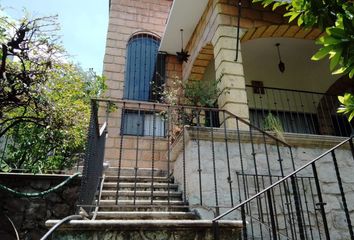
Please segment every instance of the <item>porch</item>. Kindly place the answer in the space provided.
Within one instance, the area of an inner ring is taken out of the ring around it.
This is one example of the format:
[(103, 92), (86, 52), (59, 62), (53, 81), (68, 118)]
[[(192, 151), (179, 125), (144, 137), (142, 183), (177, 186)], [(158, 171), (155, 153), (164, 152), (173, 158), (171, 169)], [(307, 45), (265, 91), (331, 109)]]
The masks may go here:
[[(225, 110), (188, 106), (171, 106), (165, 104), (103, 99), (93, 101), (89, 146), (85, 165), (86, 173), (83, 180), (79, 205), (98, 218), (112, 219), (133, 218), (175, 218), (182, 216), (208, 220), (209, 229), (219, 223), (221, 227), (229, 220), (234, 221), (232, 227), (242, 228), (243, 237), (234, 231), (232, 237), (247, 239), (247, 235), (255, 239), (272, 239), (276, 234), (279, 239), (298, 239), (296, 235), (307, 235), (309, 240), (325, 237), (329, 230), (335, 239), (346, 239), (352, 228), (341, 223), (352, 216), (353, 207), (350, 203), (344, 210), (339, 205), (346, 201), (338, 197), (352, 199), (351, 188), (352, 150), (352, 140), (339, 137), (302, 134), (284, 134), (287, 142), (283, 141)], [(125, 112), (134, 112), (139, 116), (149, 113), (152, 121), (144, 121), (144, 117), (138, 117), (135, 121), (130, 121), (131, 127), (141, 133), (134, 136), (124, 134), (126, 121), (122, 120), (118, 132), (109, 126), (117, 113), (124, 119)], [(106, 169), (100, 181), (99, 176), (104, 159), (109, 160), (102, 154), (106, 133), (120, 143), (114, 158), (108, 161), (118, 167)], [(340, 173), (343, 179), (336, 179), (332, 166), (335, 162), (336, 174)], [(219, 118), (219, 125), (213, 125), (214, 118)], [(329, 205), (324, 208), (317, 207), (324, 202)], [(152, 131), (139, 131), (143, 126)], [(150, 143), (148, 150), (145, 145), (146, 140)], [(330, 149), (334, 145), (342, 141), (337, 147)], [(164, 148), (159, 144), (164, 140)], [(325, 212), (331, 214), (325, 217)], [(213, 219), (214, 225), (209, 220)]]

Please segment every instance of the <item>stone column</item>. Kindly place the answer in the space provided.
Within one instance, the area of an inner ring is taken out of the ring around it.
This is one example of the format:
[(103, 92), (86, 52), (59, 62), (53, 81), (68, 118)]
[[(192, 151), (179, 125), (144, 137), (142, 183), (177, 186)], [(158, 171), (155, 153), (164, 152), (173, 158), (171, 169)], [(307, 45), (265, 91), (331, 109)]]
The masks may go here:
[[(247, 97), (243, 67), (241, 54), (241, 50), (238, 51), (238, 62), (235, 61), (236, 57), (237, 28), (232, 26), (219, 25), (216, 30), (212, 40), (214, 48), (216, 79), (220, 79), (219, 87), (223, 92), (219, 98), (218, 103), (220, 109), (226, 110), (246, 120), (249, 120), (249, 110), (247, 102)], [(227, 127), (230, 128), (236, 127), (236, 123), (234, 119), (227, 122)], [(246, 125), (241, 124), (239, 128), (247, 129)], [(244, 31), (245, 30), (240, 29), (241, 37)]]

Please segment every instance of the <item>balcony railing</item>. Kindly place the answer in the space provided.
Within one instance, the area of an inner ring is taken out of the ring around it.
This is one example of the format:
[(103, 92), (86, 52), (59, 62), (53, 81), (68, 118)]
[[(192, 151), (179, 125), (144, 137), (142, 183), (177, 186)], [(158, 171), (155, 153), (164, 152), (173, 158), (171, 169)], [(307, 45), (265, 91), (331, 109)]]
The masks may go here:
[(352, 132), (352, 127), (345, 116), (337, 114), (337, 110), (339, 103), (337, 96), (314, 92), (275, 88), (246, 85), (250, 114), (250, 122), (261, 129), (268, 130), (266, 122), (270, 115), (274, 116), (281, 125), (284, 132), (324, 135), (345, 136), (350, 136)]

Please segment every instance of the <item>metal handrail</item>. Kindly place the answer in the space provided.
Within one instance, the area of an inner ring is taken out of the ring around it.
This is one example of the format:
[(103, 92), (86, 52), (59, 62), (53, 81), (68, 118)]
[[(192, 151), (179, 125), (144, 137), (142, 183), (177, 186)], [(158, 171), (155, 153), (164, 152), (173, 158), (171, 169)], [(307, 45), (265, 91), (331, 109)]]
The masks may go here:
[(103, 173), (103, 175), (100, 182), (99, 192), (98, 194), (96, 206), (92, 217), (92, 220), (95, 220), (96, 219), (99, 207), (101, 198), (102, 197), (102, 193), (105, 179), (105, 175)]
[(313, 94), (325, 95), (332, 96), (337, 96), (337, 95), (325, 93), (319, 92), (310, 91), (302, 90), (291, 89), (281, 88), (273, 87), (257, 86), (251, 85), (247, 85), (245, 86), (249, 88), (266, 89), (275, 90), (284, 91), (297, 92)]
[(221, 112), (223, 111), (228, 114), (232, 117), (249, 126), (271, 138), (276, 141), (278, 141), (284, 145), (288, 147), (292, 147), (290, 145), (275, 136), (274, 136), (267, 132), (252, 124), (246, 120), (230, 112), (230, 111), (217, 108), (203, 107), (191, 105), (173, 105), (161, 103), (149, 102), (145, 102), (130, 100), (107, 99), (100, 98), (95, 98), (94, 101), (110, 103), (132, 104), (137, 104), (151, 106), (159, 106), (165, 108), (176, 109), (185, 108), (198, 110), (217, 111)]
[(45, 240), (49, 238), (47, 237), (50, 237), (56, 229), (57, 229), (62, 225), (69, 221), (74, 220), (80, 220), (84, 218), (80, 215), (71, 215), (69, 216), (68, 216), (61, 220), (52, 227), (40, 240)]
[[(98, 114), (98, 107), (97, 100), (93, 99), (91, 101), (91, 114), (90, 125), (88, 134), (87, 145), (84, 168), (83, 169), (83, 174), (81, 187), (80, 191), (79, 204), (76, 206), (85, 205), (89, 205), (94, 201), (94, 197), (97, 189), (100, 183), (100, 179), (102, 178), (103, 170), (104, 153), (106, 134), (107, 136), (107, 118), (105, 123), (99, 129)], [(93, 210), (90, 208), (86, 208), (85, 211), (89, 213)]]
[(251, 201), (256, 198), (282, 183), (284, 182), (298, 173), (302, 170), (308, 167), (316, 162), (320, 159), (327, 155), (348, 142), (354, 138), (354, 136), (352, 136), (328, 150), (324, 153), (314, 159), (281, 179), (277, 181), (251, 197), (244, 201), (240, 203), (226, 212), (218, 216), (212, 220), (212, 222), (216, 222), (222, 218), (228, 215)]

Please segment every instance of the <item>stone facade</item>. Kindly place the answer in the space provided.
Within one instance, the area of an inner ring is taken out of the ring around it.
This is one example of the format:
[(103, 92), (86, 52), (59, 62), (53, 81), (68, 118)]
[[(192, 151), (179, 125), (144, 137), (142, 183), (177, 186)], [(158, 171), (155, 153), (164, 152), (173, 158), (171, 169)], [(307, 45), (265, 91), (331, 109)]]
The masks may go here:
[[(46, 220), (51, 219), (61, 219), (70, 215), (75, 214), (75, 208), (78, 197), (80, 182), (80, 178), (74, 179), (62, 188), (41, 198), (19, 198), (0, 189), (0, 239), (15, 240), (16, 238), (13, 228), (7, 218), (10, 218), (19, 233), (20, 239), (29, 240), (39, 240), (48, 230), (45, 224)], [(64, 181), (67, 176), (49, 176), (17, 174), (0, 174), (0, 184), (16, 190), (20, 192), (41, 192), (49, 189)]]
[[(241, 48), (239, 48), (238, 59), (236, 62), (237, 23), (238, 19), (238, 9), (235, 5), (235, 1), (223, 0), (210, 0), (187, 46), (187, 50), (191, 53), (190, 61), (183, 66), (183, 78), (200, 80), (204, 69), (208, 66), (208, 62), (204, 57), (205, 46), (210, 46), (209, 49), (213, 50), (213, 57), (212, 61), (215, 61), (215, 69), (216, 79), (220, 79), (220, 89), (224, 92), (228, 91), (228, 94), (222, 94), (219, 99), (218, 104), (219, 108), (227, 110), (247, 120), (249, 116), (245, 86), (245, 79), (243, 70)], [(258, 4), (253, 4), (252, 1), (242, 1), (242, 12), (240, 20), (240, 37), (248, 30), (258, 27), (263, 26), (265, 31), (267, 25), (287, 23), (286, 19), (282, 17), (283, 13), (281, 9), (274, 13), (270, 8), (264, 8)], [(199, 69), (199, 73), (195, 74), (195, 69)]]
[(103, 73), (107, 78), (107, 82), (108, 90), (106, 94), (106, 97), (114, 99), (122, 99), (123, 97), (125, 65), (126, 61), (126, 45), (133, 34), (140, 31), (145, 32), (151, 32), (160, 36), (162, 36), (172, 1), (166, 0), (159, 1), (157, 0), (136, 0), (132, 1), (128, 0), (112, 0), (109, 15), (109, 22), (107, 38), (105, 58), (104, 59), (104, 69)]
[[(126, 47), (129, 40), (135, 33), (140, 32), (150, 33), (162, 37), (172, 1), (170, 0), (137, 0), (133, 1), (127, 0), (112, 0), (111, 4), (105, 58), (104, 59), (104, 74), (107, 78), (108, 91), (106, 92), (105, 97), (115, 100), (122, 100), (123, 98), (126, 62)], [(122, 166), (127, 167), (135, 167), (135, 160), (138, 155), (139, 161), (138, 166), (143, 168), (150, 167), (152, 158), (156, 161), (155, 167), (164, 168), (167, 146), (165, 138), (157, 138), (153, 147), (151, 137), (139, 137), (139, 152), (136, 151), (137, 137), (133, 136), (124, 137), (124, 140), (121, 139), (121, 123), (122, 105), (119, 105), (118, 109), (109, 113), (108, 120), (108, 135), (105, 154), (105, 159), (109, 161), (111, 166), (118, 166), (118, 158), (122, 160)], [(167, 55), (166, 60), (166, 85), (177, 78), (181, 78), (182, 65), (177, 60), (176, 56)], [(107, 112), (104, 105), (100, 110), (101, 121), (105, 121)], [(145, 105), (145, 108), (152, 108), (152, 105)], [(139, 106), (136, 103), (135, 107)]]
[[(182, 240), (193, 240), (197, 239), (204, 240), (214, 240), (214, 234), (211, 228), (205, 229), (201, 228), (193, 229), (188, 228), (184, 229), (172, 228), (174, 229), (163, 230), (159, 229), (155, 230), (150, 228), (149, 230), (145, 229), (142, 226), (141, 229), (124, 229), (120, 231), (116, 230), (107, 230), (85, 231), (77, 231), (59, 232), (54, 235), (53, 239), (58, 240), (94, 240), (98, 239), (103, 240), (124, 240), (128, 239), (133, 240), (153, 240), (158, 239), (169, 240), (173, 240), (177, 239)], [(220, 229), (220, 239), (227, 240), (237, 240), (239, 235), (238, 230), (232, 229)]]
[[(209, 0), (207, 6), (185, 48), (191, 55), (188, 62), (182, 64), (172, 55), (168, 55), (166, 61), (166, 85), (177, 78), (185, 80), (201, 80), (210, 62), (215, 61), (215, 79), (220, 79), (219, 87), (224, 94), (220, 95), (217, 106), (245, 119), (249, 119), (249, 113), (242, 60), (241, 48), (239, 48), (237, 63), (235, 60), (236, 56), (238, 9), (233, 0)], [(159, 36), (163, 36), (169, 12), (173, 1), (165, 0), (139, 0), (135, 1), (113, 0), (111, 4), (106, 51), (104, 63), (104, 74), (107, 78), (108, 90), (105, 97), (119, 100), (123, 98), (126, 61), (126, 46), (131, 36), (138, 32), (150, 32)], [(240, 36), (253, 31), (252, 38), (269, 36), (268, 32), (277, 29), (268, 26), (279, 26), (287, 23), (287, 19), (283, 18), (284, 9), (280, 8), (274, 13), (270, 7), (264, 8), (259, 4), (255, 4), (250, 0), (243, 0), (242, 5), (242, 11), (240, 21)], [(115, 167), (120, 153), (121, 111), (119, 110), (110, 114), (108, 121), (108, 143), (106, 147), (106, 159), (112, 162)], [(123, 157), (123, 166), (131, 166), (130, 159), (131, 149), (126, 149), (124, 154), (130, 155), (127, 158)], [(133, 145), (128, 141), (135, 141), (133, 137), (125, 139), (126, 145)], [(140, 138), (144, 146), (148, 139)], [(302, 31), (293, 29), (294, 34)], [(228, 127), (232, 126), (235, 122), (229, 122)], [(240, 125), (241, 129), (247, 126)]]
[[(214, 131), (214, 142), (211, 141), (209, 130), (205, 129), (199, 132), (199, 142), (195, 130), (186, 128), (185, 155), (183, 149), (176, 144), (174, 159), (174, 176), (182, 191), (186, 191), (187, 199), (192, 208), (196, 210), (202, 219), (211, 219), (218, 215), (215, 205), (218, 200), (220, 214), (225, 212), (238, 203), (248, 198), (270, 185), (269, 179), (265, 176), (265, 183), (261, 181), (258, 189), (255, 182), (255, 169), (258, 175), (268, 176), (267, 157), (270, 164), (270, 171), (273, 176), (273, 183), (282, 176), (279, 163), (279, 156), (281, 156), (284, 176), (304, 165), (322, 154), (343, 140), (343, 138), (335, 137), (318, 137), (314, 135), (307, 135), (291, 134), (285, 135), (285, 139), (292, 145), (292, 154), (295, 166), (292, 165), (289, 148), (285, 146), (279, 146), (279, 155), (276, 145), (267, 139), (268, 144), (266, 149), (261, 135), (254, 134), (253, 147), (247, 132), (241, 133), (241, 149), (238, 145), (238, 137), (230, 130), (228, 140), (228, 152), (226, 148), (224, 133), (220, 131)], [(326, 203), (325, 211), (332, 239), (348, 239), (348, 228), (345, 218), (342, 201), (333, 162), (330, 153), (316, 163), (323, 198)], [(320, 219), (320, 213), (312, 200), (312, 196), (317, 203), (316, 188), (311, 167), (307, 167), (296, 176), (305, 178), (305, 180), (297, 179), (301, 200), (309, 209), (309, 216), (305, 212), (306, 227), (316, 229), (316, 215)], [(353, 174), (354, 166), (353, 157), (348, 145), (335, 152), (337, 158), (349, 211), (352, 218), (354, 217), (354, 189), (353, 185), (354, 179)], [(242, 154), (243, 168), (245, 173), (249, 174), (247, 185), (248, 197), (244, 197), (244, 188), (242, 183), (240, 150)], [(275, 188), (274, 196), (275, 206), (282, 211), (281, 198), (286, 195), (279, 193), (279, 189)], [(202, 204), (200, 204), (199, 186), (198, 143), (201, 163), (202, 193)], [(240, 211), (236, 211), (223, 219), (241, 219)], [(257, 205), (255, 200), (251, 204), (255, 219), (258, 218)], [(255, 228), (253, 232), (255, 239), (260, 239), (260, 229)], [(227, 156), (229, 157), (231, 186), (229, 180), (229, 173), (227, 164)], [(216, 182), (214, 177), (213, 164), (215, 159)], [(184, 164), (186, 181), (184, 181), (183, 170)], [(280, 225), (285, 230), (284, 222), (280, 221)], [(313, 231), (316, 240), (319, 232)], [(230, 185), (232, 189), (232, 199), (230, 193)], [(311, 186), (315, 195), (311, 195)], [(323, 220), (319, 220), (320, 228)], [(214, 148), (214, 154), (212, 150), (212, 144)], [(312, 226), (308, 225), (311, 220)], [(238, 186), (241, 186), (240, 193)], [(233, 205), (230, 203), (233, 198)], [(291, 187), (290, 180), (288, 183)]]

